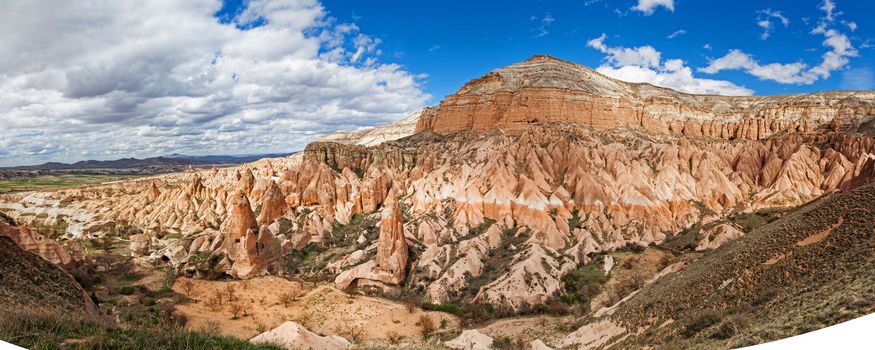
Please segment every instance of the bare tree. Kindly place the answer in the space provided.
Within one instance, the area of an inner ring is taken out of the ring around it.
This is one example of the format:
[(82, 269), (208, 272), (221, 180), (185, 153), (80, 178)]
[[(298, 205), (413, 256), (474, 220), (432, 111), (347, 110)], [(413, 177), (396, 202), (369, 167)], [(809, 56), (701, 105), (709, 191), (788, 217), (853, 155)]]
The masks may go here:
[(238, 318), (238, 314), (240, 314), (243, 310), (242, 306), (236, 303), (233, 303), (229, 305), (229, 311), (232, 315), (232, 319), (235, 320)]

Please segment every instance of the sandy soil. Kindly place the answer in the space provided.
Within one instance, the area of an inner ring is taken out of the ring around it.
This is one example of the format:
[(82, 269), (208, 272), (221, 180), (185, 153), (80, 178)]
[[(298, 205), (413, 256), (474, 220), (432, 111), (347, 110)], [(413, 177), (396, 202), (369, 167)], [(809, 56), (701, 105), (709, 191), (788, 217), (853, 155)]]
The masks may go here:
[[(383, 299), (347, 294), (329, 285), (324, 285), (313, 288), (301, 283), (277, 277), (262, 277), (244, 281), (208, 281), (181, 277), (174, 282), (173, 290), (192, 299), (190, 303), (177, 305), (177, 310), (188, 317), (187, 328), (193, 330), (212, 329), (222, 334), (248, 339), (262, 332), (273, 328), (288, 320), (299, 322), (307, 328), (322, 335), (339, 335), (352, 341), (378, 341), (399, 338), (415, 341), (421, 337), (420, 317), (424, 315), (430, 318), (437, 329), (443, 323), (445, 331), (459, 329), (459, 321), (452, 315), (415, 309), (411, 312), (404, 305)], [(212, 308), (207, 306), (208, 302), (217, 293), (223, 297), (222, 305)], [(245, 312), (241, 311), (236, 320), (232, 319), (231, 305), (239, 305)], [(228, 284), (234, 287), (235, 301), (228, 302)], [(295, 297), (286, 306), (280, 301), (285, 293)]]

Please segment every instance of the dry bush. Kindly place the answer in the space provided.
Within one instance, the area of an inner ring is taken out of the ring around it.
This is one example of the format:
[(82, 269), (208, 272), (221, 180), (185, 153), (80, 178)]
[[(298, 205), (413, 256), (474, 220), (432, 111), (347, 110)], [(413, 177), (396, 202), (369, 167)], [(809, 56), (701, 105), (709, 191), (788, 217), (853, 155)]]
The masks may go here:
[(239, 314), (243, 311), (243, 307), (237, 303), (233, 303), (229, 305), (229, 309), (228, 309), (232, 316), (232, 320), (236, 320), (237, 319)]
[(260, 334), (265, 332), (268, 330), (267, 326), (260, 322), (256, 323), (256, 331)]
[(236, 284), (232, 283), (228, 283), (226, 286), (226, 290), (228, 297), (228, 301), (234, 301), (236, 298)]
[(176, 271), (173, 268), (169, 268), (164, 271), (163, 280), (163, 288), (167, 290), (171, 290), (174, 283), (177, 277)]
[(220, 292), (216, 291), (212, 296), (208, 298), (204, 301), (204, 305), (212, 311), (214, 311), (214, 312), (218, 310), (222, 304), (222, 296)]
[(219, 328), (220, 326), (218, 321), (214, 320), (208, 320), (203, 326), (201, 330), (201, 332), (208, 334), (218, 334)]
[(613, 305), (620, 301), (622, 299), (619, 292), (616, 290), (618, 289), (613, 286), (609, 286), (605, 291), (609, 305)]
[(413, 298), (408, 298), (404, 299), (404, 304), (406, 308), (409, 313), (414, 313), (416, 310), (418, 306), (416, 300)]
[(288, 308), (290, 304), (294, 301), (295, 297), (293, 293), (289, 292), (286, 292), (279, 295), (279, 303), (283, 304), (285, 306), (284, 307)]
[(190, 296), (192, 291), (194, 287), (194, 283), (190, 280), (186, 279), (181, 284), (181, 286), (187, 296)]
[(404, 338), (396, 332), (394, 331), (389, 331), (386, 335), (387, 341), (393, 345), (398, 345), (401, 341)]
[(659, 261), (658, 266), (660, 266), (659, 270), (661, 270), (667, 267), (672, 264), (673, 257), (669, 254), (666, 254), (661, 257)]
[(184, 315), (176, 311), (175, 304), (171, 302), (164, 302), (157, 305), (159, 320), (159, 324), (161, 328), (169, 330), (183, 330), (188, 320)]
[(645, 278), (641, 273), (636, 271), (631, 275), (630, 280), (633, 287), (634, 285), (634, 289), (640, 289), (644, 287), (646, 282)]
[(436, 331), (436, 326), (433, 320), (426, 314), (422, 314), (419, 319), (419, 323), (422, 328), (421, 332), (423, 337), (428, 337)]

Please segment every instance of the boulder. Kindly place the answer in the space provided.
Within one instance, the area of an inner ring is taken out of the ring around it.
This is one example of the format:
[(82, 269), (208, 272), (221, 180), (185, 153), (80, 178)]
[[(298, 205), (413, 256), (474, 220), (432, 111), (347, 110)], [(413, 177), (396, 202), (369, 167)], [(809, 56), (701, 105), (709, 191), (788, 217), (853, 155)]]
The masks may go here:
[(142, 234), (134, 234), (129, 237), (130, 243), (129, 247), (131, 252), (133, 256), (142, 256), (148, 254), (151, 247), (151, 239), (148, 235)]
[(490, 350), (494, 340), (490, 337), (481, 333), (475, 329), (465, 330), (456, 338), (452, 340), (444, 342), (446, 346), (453, 349), (472, 350)]
[(276, 345), (289, 350), (334, 350), (347, 349), (351, 346), (350, 342), (343, 338), (338, 336), (321, 336), (292, 321), (287, 321), (278, 327), (253, 337), (249, 341), (254, 344), (265, 344)]

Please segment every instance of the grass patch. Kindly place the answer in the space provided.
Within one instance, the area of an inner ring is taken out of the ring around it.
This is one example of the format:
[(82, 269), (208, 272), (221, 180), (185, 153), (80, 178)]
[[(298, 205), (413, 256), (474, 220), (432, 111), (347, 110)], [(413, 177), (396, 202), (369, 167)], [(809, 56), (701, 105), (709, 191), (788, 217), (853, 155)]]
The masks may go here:
[(95, 320), (77, 319), (66, 315), (25, 310), (3, 310), (4, 317), (0, 320), (0, 339), (31, 349), (195, 349), (280, 349), (272, 346), (256, 345), (230, 337), (194, 332), (183, 331), (179, 328), (169, 329), (152, 329), (132, 327), (120, 328)]
[(0, 181), (0, 191), (24, 191), (49, 190), (101, 184), (107, 182), (115, 181), (134, 178), (143, 175), (129, 174), (99, 175), (90, 174), (66, 174), (62, 175), (44, 175), (28, 178), (5, 181)]

